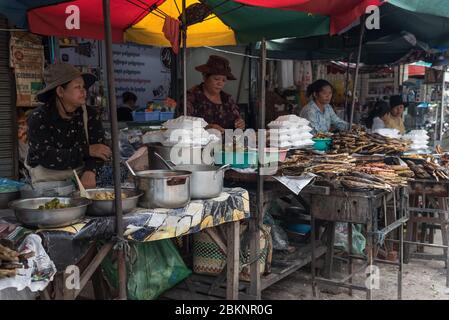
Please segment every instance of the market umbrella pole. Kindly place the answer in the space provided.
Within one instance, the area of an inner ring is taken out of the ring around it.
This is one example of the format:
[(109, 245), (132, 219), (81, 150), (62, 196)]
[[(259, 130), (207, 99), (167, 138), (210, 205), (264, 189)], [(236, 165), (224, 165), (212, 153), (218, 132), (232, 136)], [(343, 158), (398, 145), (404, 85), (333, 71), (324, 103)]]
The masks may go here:
[(357, 60), (356, 65), (356, 67), (354, 79), (354, 83), (352, 97), (351, 113), (350, 120), (350, 125), (349, 129), (353, 128), (352, 127), (353, 122), (354, 118), (355, 98), (359, 75), (359, 71), (361, 56), (362, 45), (365, 29), (365, 19), (361, 19), (361, 27), (359, 43)]
[(266, 90), (266, 40), (262, 38), (260, 52), (261, 56), (260, 63), (260, 102), (258, 110), (257, 125), (258, 133), (258, 165), (257, 188), (256, 198), (257, 208), (256, 213), (251, 219), (249, 228), (251, 237), (250, 247), (251, 259), (250, 272), (251, 276), (250, 281), (250, 294), (256, 297), (256, 299), (261, 299), (261, 286), (259, 257), (260, 253), (260, 239), (259, 235), (263, 219), (264, 197), (264, 177), (262, 173), (263, 168), (261, 164), (261, 154), (263, 158), (265, 146), (265, 124)]
[(444, 118), (445, 101), (444, 97), (445, 89), (445, 78), (446, 66), (443, 66), (442, 69), (442, 84), (441, 95), (442, 93), (441, 101), (441, 105), (440, 124), (440, 132), (439, 136), (440, 142), (441, 144), (443, 136)]
[(116, 229), (118, 244), (118, 266), (119, 288), (119, 299), (125, 300), (127, 298), (126, 291), (126, 268), (124, 251), (123, 224), (123, 217), (121, 199), (120, 159), (120, 156), (118, 140), (118, 130), (115, 95), (114, 73), (112, 53), (112, 37), (110, 11), (110, 0), (103, 0), (103, 8), (105, 35), (106, 55), (107, 78), (108, 84), (109, 111), (110, 115), (113, 160), (113, 172), (115, 195), (116, 225)]
[(345, 120), (347, 120), (348, 116), (348, 108), (347, 110), (348, 104), (348, 93), (349, 85), (350, 67), (350, 63), (352, 59), (352, 54), (351, 52), (348, 56), (347, 65), (346, 75), (345, 84), (345, 97), (344, 108)]
[(183, 105), (184, 115), (187, 115), (187, 74), (186, 70), (187, 48), (187, 33), (186, 12), (186, 1), (184, 0), (182, 2), (182, 31), (183, 53)]

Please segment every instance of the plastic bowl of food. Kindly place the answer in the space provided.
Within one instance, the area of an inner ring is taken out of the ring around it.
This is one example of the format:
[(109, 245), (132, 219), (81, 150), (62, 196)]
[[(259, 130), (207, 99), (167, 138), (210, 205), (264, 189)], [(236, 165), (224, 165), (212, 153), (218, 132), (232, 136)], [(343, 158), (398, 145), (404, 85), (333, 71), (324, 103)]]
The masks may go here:
[(332, 143), (332, 139), (330, 138), (314, 138), (312, 139), (314, 142), (314, 147), (313, 145), (314, 150), (321, 151), (326, 151), (330, 150)]

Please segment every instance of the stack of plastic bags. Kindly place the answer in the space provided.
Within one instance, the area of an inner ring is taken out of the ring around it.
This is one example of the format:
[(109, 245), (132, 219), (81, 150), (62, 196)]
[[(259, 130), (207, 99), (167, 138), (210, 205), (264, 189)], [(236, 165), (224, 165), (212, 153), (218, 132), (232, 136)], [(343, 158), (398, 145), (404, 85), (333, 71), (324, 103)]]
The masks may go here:
[(376, 133), (386, 137), (391, 138), (397, 139), (401, 138), (401, 136), (399, 130), (390, 128), (383, 128), (374, 130), (373, 131), (372, 133)]
[(182, 116), (177, 118), (166, 121), (163, 126), (167, 130), (147, 133), (143, 138), (143, 143), (151, 143), (158, 142), (166, 146), (186, 146), (199, 145), (203, 146), (209, 144), (207, 143), (218, 141), (218, 137), (206, 131), (205, 128), (208, 124), (204, 119), (196, 117), (186, 116)]
[(412, 144), (409, 151), (418, 152), (426, 152), (428, 148), (428, 145), (430, 137), (428, 135), (426, 130), (412, 130), (407, 134), (403, 136), (403, 140), (404, 139), (412, 141)]
[(309, 146), (315, 144), (312, 140), (313, 135), (311, 133), (312, 129), (309, 125), (309, 121), (295, 115), (284, 115), (286, 116), (281, 116), (268, 124), (269, 130), (269, 141), (271, 147), (286, 148), (299, 148)]

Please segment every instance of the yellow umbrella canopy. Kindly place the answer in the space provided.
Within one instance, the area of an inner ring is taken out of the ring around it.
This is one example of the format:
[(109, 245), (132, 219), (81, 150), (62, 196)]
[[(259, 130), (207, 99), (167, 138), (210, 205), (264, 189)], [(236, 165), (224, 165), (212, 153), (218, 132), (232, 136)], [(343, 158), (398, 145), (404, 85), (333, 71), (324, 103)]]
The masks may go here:
[[(179, 10), (182, 10), (182, 0), (167, 0), (158, 7), (158, 11), (147, 15), (141, 20), (129, 28), (125, 32), (125, 41), (135, 42), (141, 44), (165, 47), (169, 47), (170, 43), (165, 37), (162, 31), (165, 20), (162, 15), (157, 12), (162, 12), (169, 16), (177, 19), (180, 15)], [(214, 17), (188, 27), (187, 36), (187, 47), (213, 46), (236, 45), (236, 39), (233, 30), (222, 22), (219, 18)], [(199, 2), (198, 0), (186, 0), (186, 7)]]

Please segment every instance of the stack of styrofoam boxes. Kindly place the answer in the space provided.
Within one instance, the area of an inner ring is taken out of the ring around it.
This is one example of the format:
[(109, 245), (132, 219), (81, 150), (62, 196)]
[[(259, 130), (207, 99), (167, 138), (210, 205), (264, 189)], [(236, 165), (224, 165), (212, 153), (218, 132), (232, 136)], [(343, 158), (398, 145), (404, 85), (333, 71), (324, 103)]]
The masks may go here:
[(295, 115), (284, 115), (286, 116), (281, 116), (268, 124), (269, 130), (269, 139), (271, 147), (286, 148), (298, 148), (313, 145), (312, 137), (314, 136), (311, 133), (312, 129), (309, 125), (309, 121)]
[(184, 145), (188, 146), (193, 145), (199, 145), (203, 146), (211, 142), (219, 140), (216, 136), (207, 132), (204, 128), (208, 125), (206, 121), (202, 118), (193, 117), (189, 116), (182, 116), (175, 119), (169, 120), (163, 124), (163, 127), (168, 129), (164, 133), (165, 140), (161, 143), (168, 146), (177, 145)]
[(428, 145), (430, 137), (429, 136), (426, 130), (412, 130), (407, 134), (403, 136), (403, 139), (409, 140), (413, 141), (409, 151), (418, 153), (421, 152), (427, 152), (428, 150)]

